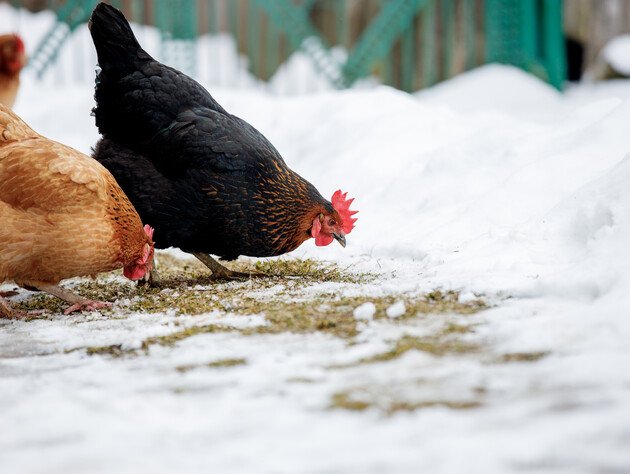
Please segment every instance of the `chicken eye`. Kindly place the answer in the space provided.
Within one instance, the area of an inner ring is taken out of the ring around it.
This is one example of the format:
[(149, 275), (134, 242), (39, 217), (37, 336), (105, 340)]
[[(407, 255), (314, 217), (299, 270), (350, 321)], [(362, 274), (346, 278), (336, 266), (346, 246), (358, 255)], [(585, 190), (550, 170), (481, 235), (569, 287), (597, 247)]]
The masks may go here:
[(334, 219), (329, 219), (328, 224), (330, 226), (334, 226), (336, 223)]

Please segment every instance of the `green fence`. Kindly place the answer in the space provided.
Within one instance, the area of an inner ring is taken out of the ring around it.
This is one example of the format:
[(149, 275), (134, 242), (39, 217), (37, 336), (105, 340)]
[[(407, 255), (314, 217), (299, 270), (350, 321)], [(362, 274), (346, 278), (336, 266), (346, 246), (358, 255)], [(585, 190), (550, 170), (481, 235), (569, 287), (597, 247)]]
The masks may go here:
[(562, 30), (562, 0), (524, 0), (520, 1), (492, 0), (485, 0), (486, 62), (498, 62), (516, 65), (548, 81), (556, 87), (560, 89), (566, 77), (566, 55), (564, 37)]
[[(560, 89), (567, 73), (562, 26), (562, 0), (154, 0), (120, 0), (109, 2), (123, 10), (131, 21), (158, 26), (162, 33), (162, 57), (164, 61), (191, 74), (195, 73), (195, 40), (200, 34), (226, 32), (234, 36), (240, 53), (248, 56), (251, 73), (266, 81), (292, 53), (299, 49), (307, 55), (318, 71), (340, 89), (368, 76), (377, 76), (385, 83), (407, 91), (420, 89), (485, 63), (496, 62), (516, 65), (546, 80)], [(98, 0), (48, 0), (49, 6), (56, 10), (58, 21), (34, 52), (30, 61), (31, 66), (40, 76), (53, 61), (71, 30), (87, 20)], [(341, 46), (347, 54), (341, 56), (333, 50)]]

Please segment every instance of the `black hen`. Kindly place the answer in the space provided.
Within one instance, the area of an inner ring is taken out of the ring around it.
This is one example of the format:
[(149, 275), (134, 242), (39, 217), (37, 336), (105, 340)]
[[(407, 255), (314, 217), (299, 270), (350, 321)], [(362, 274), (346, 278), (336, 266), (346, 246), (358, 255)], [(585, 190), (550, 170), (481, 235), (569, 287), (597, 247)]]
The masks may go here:
[(94, 115), (102, 138), (95, 147), (94, 157), (112, 172), (144, 221), (155, 228), (156, 246), (163, 248), (173, 246), (194, 254), (213, 270), (213, 275), (226, 277), (235, 275), (206, 254), (214, 254), (228, 260), (244, 255), (262, 257), (279, 255), (293, 250), (310, 237), (315, 237), (317, 245), (327, 245), (335, 239), (345, 246), (345, 235), (352, 230), (354, 221), (346, 195), (336, 191), (331, 202), (323, 198), (314, 186), (288, 168), (278, 152), (265, 137), (245, 121), (226, 112), (201, 85), (186, 75), (155, 60), (141, 48), (122, 12), (102, 2), (94, 10), (89, 25), (101, 70), (97, 75)]

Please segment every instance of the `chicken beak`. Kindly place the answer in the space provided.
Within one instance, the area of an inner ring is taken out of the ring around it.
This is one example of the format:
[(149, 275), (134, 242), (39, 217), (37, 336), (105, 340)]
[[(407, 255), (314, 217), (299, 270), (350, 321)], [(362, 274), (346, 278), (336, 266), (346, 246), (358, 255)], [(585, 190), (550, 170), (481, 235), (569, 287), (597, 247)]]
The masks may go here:
[(332, 236), (335, 239), (345, 248), (346, 246), (346, 240), (344, 235), (337, 234), (333, 233)]

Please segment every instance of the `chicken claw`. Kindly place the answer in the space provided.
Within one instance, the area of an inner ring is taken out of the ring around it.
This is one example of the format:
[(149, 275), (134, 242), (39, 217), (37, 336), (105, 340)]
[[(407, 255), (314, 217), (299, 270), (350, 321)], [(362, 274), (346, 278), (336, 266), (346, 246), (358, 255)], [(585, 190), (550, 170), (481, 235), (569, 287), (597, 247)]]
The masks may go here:
[(15, 292), (0, 292), (0, 318), (13, 319), (21, 319), (42, 314), (45, 310), (33, 310), (25, 312), (19, 310), (13, 309), (10, 302), (3, 298), (3, 296), (12, 296), (19, 293)]
[(67, 315), (75, 311), (94, 311), (100, 309), (108, 308), (112, 306), (112, 303), (94, 301), (84, 298), (73, 293), (58, 286), (50, 285), (52, 286), (42, 286), (37, 287), (38, 289), (49, 293), (72, 304), (71, 306), (64, 311), (64, 315)]
[[(78, 311), (92, 311), (112, 307), (112, 303), (88, 300), (61, 289), (61, 288), (56, 287), (59, 291), (53, 289), (54, 293), (46, 286), (46, 291), (68, 301), (66, 298), (67, 294), (71, 295), (72, 305), (64, 311), (64, 315), (68, 315), (73, 312)], [(13, 309), (11, 303), (0, 296), (0, 318), (13, 319), (21, 319), (42, 314), (45, 310), (35, 310), (24, 312), (19, 310)], [(60, 296), (62, 294), (65, 296)]]
[(64, 311), (64, 315), (68, 315), (76, 311), (95, 311), (99, 309), (109, 308), (113, 306), (113, 303), (97, 301), (86, 300), (86, 303), (78, 303), (74, 304), (65, 310)]
[(15, 311), (11, 309), (11, 307), (10, 303), (1, 296), (0, 297), (0, 317), (5, 318), (12, 319), (17, 316)]

